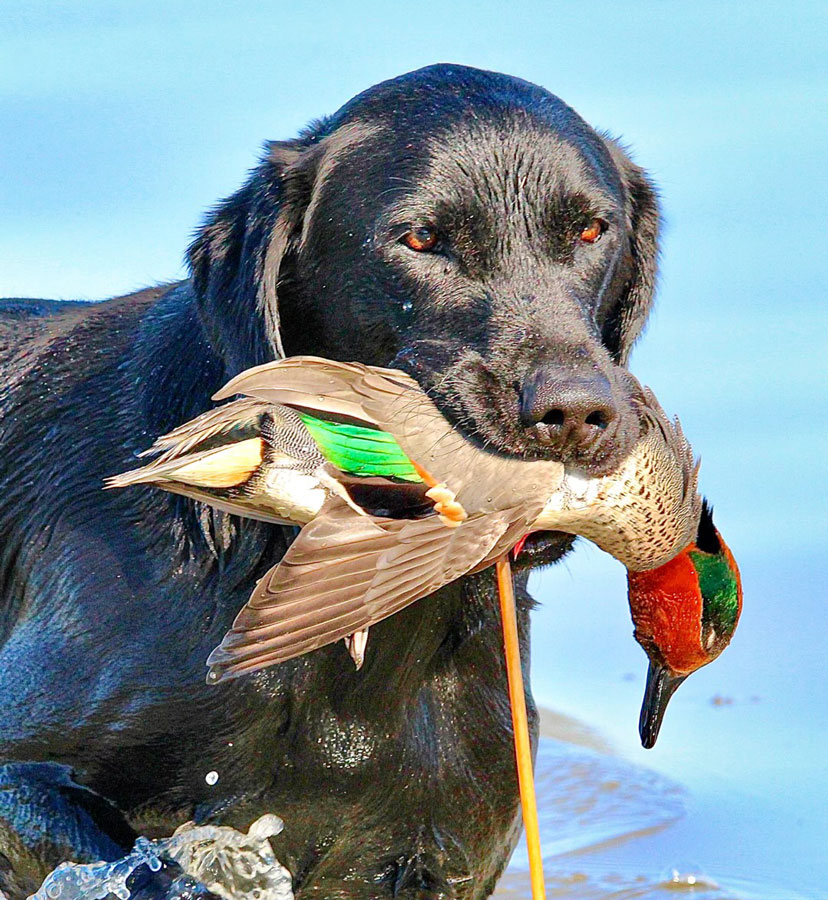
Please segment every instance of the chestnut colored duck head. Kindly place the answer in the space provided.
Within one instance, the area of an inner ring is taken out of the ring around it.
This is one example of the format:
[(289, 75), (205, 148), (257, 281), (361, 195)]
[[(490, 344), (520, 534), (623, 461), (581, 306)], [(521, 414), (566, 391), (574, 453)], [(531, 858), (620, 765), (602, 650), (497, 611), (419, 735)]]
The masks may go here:
[(717, 658), (729, 643), (736, 629), (742, 606), (742, 590), (739, 570), (731, 552), (713, 523), (712, 509), (704, 500), (695, 540), (669, 562), (649, 571), (628, 571), (628, 597), (635, 630), (635, 638), (645, 651), (650, 661), (639, 726), (642, 745), (649, 749), (655, 744), (669, 700), (680, 684), (693, 672)]

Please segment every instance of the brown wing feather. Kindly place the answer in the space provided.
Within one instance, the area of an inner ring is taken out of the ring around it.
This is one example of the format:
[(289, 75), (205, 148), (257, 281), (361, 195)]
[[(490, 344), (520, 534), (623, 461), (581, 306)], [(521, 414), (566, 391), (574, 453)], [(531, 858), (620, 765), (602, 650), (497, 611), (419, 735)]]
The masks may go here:
[(232, 379), (213, 396), (214, 400), (226, 399), (237, 393), (261, 399), (269, 399), (265, 394), (276, 386), (286, 388), (293, 387), (306, 392), (328, 394), (334, 393), (345, 385), (350, 393), (355, 382), (366, 381), (381, 390), (397, 391), (412, 388), (419, 390), (417, 382), (399, 370), (365, 365), (360, 363), (347, 363), (311, 356), (293, 356), (247, 369)]
[(355, 363), (342, 363), (311, 357), (292, 357), (249, 370), (236, 377), (215, 396), (220, 400), (239, 392), (272, 403), (366, 422), (393, 435), (406, 455), (439, 481), (445, 481), (468, 511), (518, 506), (529, 501), (535, 479), (548, 477), (549, 466), (562, 471), (560, 464), (543, 461), (523, 461), (482, 453), (478, 447), (453, 428), (416, 381), (400, 371), (370, 367)]
[(366, 366), (356, 363), (344, 363), (312, 357), (297, 356), (269, 363), (247, 370), (234, 378), (213, 397), (217, 400), (240, 394), (267, 402), (305, 408), (366, 421), (384, 427), (393, 422), (397, 429), (408, 407), (415, 406), (419, 417), (431, 410), (435, 417), (442, 418), (413, 379), (399, 371)]
[(261, 580), (224, 639), (207, 660), (211, 668), (209, 680), (213, 682), (282, 661), (323, 646), (376, 623), (469, 571), (490, 553), (506, 532), (525, 528), (525, 511), (511, 510), (470, 519), (457, 529), (446, 528), (437, 517), (414, 521), (376, 519), (358, 516), (342, 501), (334, 497), (299, 536), (281, 562)]

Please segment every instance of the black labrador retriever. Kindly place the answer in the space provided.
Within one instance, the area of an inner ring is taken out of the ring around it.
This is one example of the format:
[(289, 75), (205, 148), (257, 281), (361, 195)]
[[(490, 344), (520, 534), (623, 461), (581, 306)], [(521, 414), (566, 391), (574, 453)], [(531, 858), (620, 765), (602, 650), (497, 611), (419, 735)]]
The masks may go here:
[[(103, 478), (131, 467), (154, 437), (211, 406), (210, 395), (234, 373), (282, 354), (311, 354), (402, 367), (419, 379), (455, 424), (491, 452), (564, 459), (597, 473), (611, 469), (630, 448), (638, 427), (621, 366), (646, 319), (653, 291), (658, 217), (653, 187), (613, 141), (597, 133), (557, 97), (516, 77), (440, 64), (377, 85), (290, 141), (273, 143), (244, 186), (211, 213), (189, 250), (190, 280), (95, 304), (10, 299), (0, 304), (0, 592), (0, 887), (11, 899), (26, 895), (58, 861), (118, 858), (139, 834), (163, 836), (188, 819), (246, 827), (264, 812), (277, 812), (287, 824), (274, 846), (293, 876), (298, 898), (487, 898), (517, 841), (520, 826), (510, 718), (492, 571), (465, 578), (372, 628), (365, 666), (356, 672), (343, 643), (215, 688), (205, 685), (205, 660), (262, 574), (286, 550), (292, 530), (234, 518), (176, 496), (145, 488), (103, 493)], [(527, 568), (557, 560), (571, 545), (568, 536), (546, 532), (526, 543), (518, 585), (524, 659), (528, 659)], [(161, 881), (144, 887), (146, 897), (166, 895)]]

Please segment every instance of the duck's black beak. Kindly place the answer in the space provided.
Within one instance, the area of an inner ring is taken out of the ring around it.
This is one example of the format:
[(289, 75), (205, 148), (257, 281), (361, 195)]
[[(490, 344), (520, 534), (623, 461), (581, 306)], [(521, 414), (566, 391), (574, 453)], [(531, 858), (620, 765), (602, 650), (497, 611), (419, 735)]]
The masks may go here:
[(641, 741), (644, 748), (649, 749), (655, 745), (666, 709), (669, 701), (674, 692), (687, 676), (677, 674), (667, 667), (650, 661), (644, 697), (640, 715), (639, 730)]

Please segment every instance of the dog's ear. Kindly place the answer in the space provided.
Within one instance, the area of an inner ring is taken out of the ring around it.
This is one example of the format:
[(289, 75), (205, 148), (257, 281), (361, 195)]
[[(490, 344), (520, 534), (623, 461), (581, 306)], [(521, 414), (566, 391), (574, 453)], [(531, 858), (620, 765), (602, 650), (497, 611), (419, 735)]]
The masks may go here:
[(604, 341), (618, 363), (625, 364), (636, 341), (643, 329), (652, 306), (657, 276), (660, 217), (657, 191), (643, 170), (632, 162), (622, 148), (613, 140), (605, 136), (606, 145), (621, 175), (628, 198), (628, 223), (630, 231), (630, 261), (619, 274), (621, 281), (615, 292), (620, 299), (603, 325)]
[(305, 212), (311, 197), (319, 153), (311, 135), (296, 140), (268, 144), (263, 158), (243, 187), (221, 203), (211, 212), (188, 250), (187, 257), (202, 319), (230, 374), (284, 355), (279, 322), (278, 285), (286, 262), (299, 239)]

